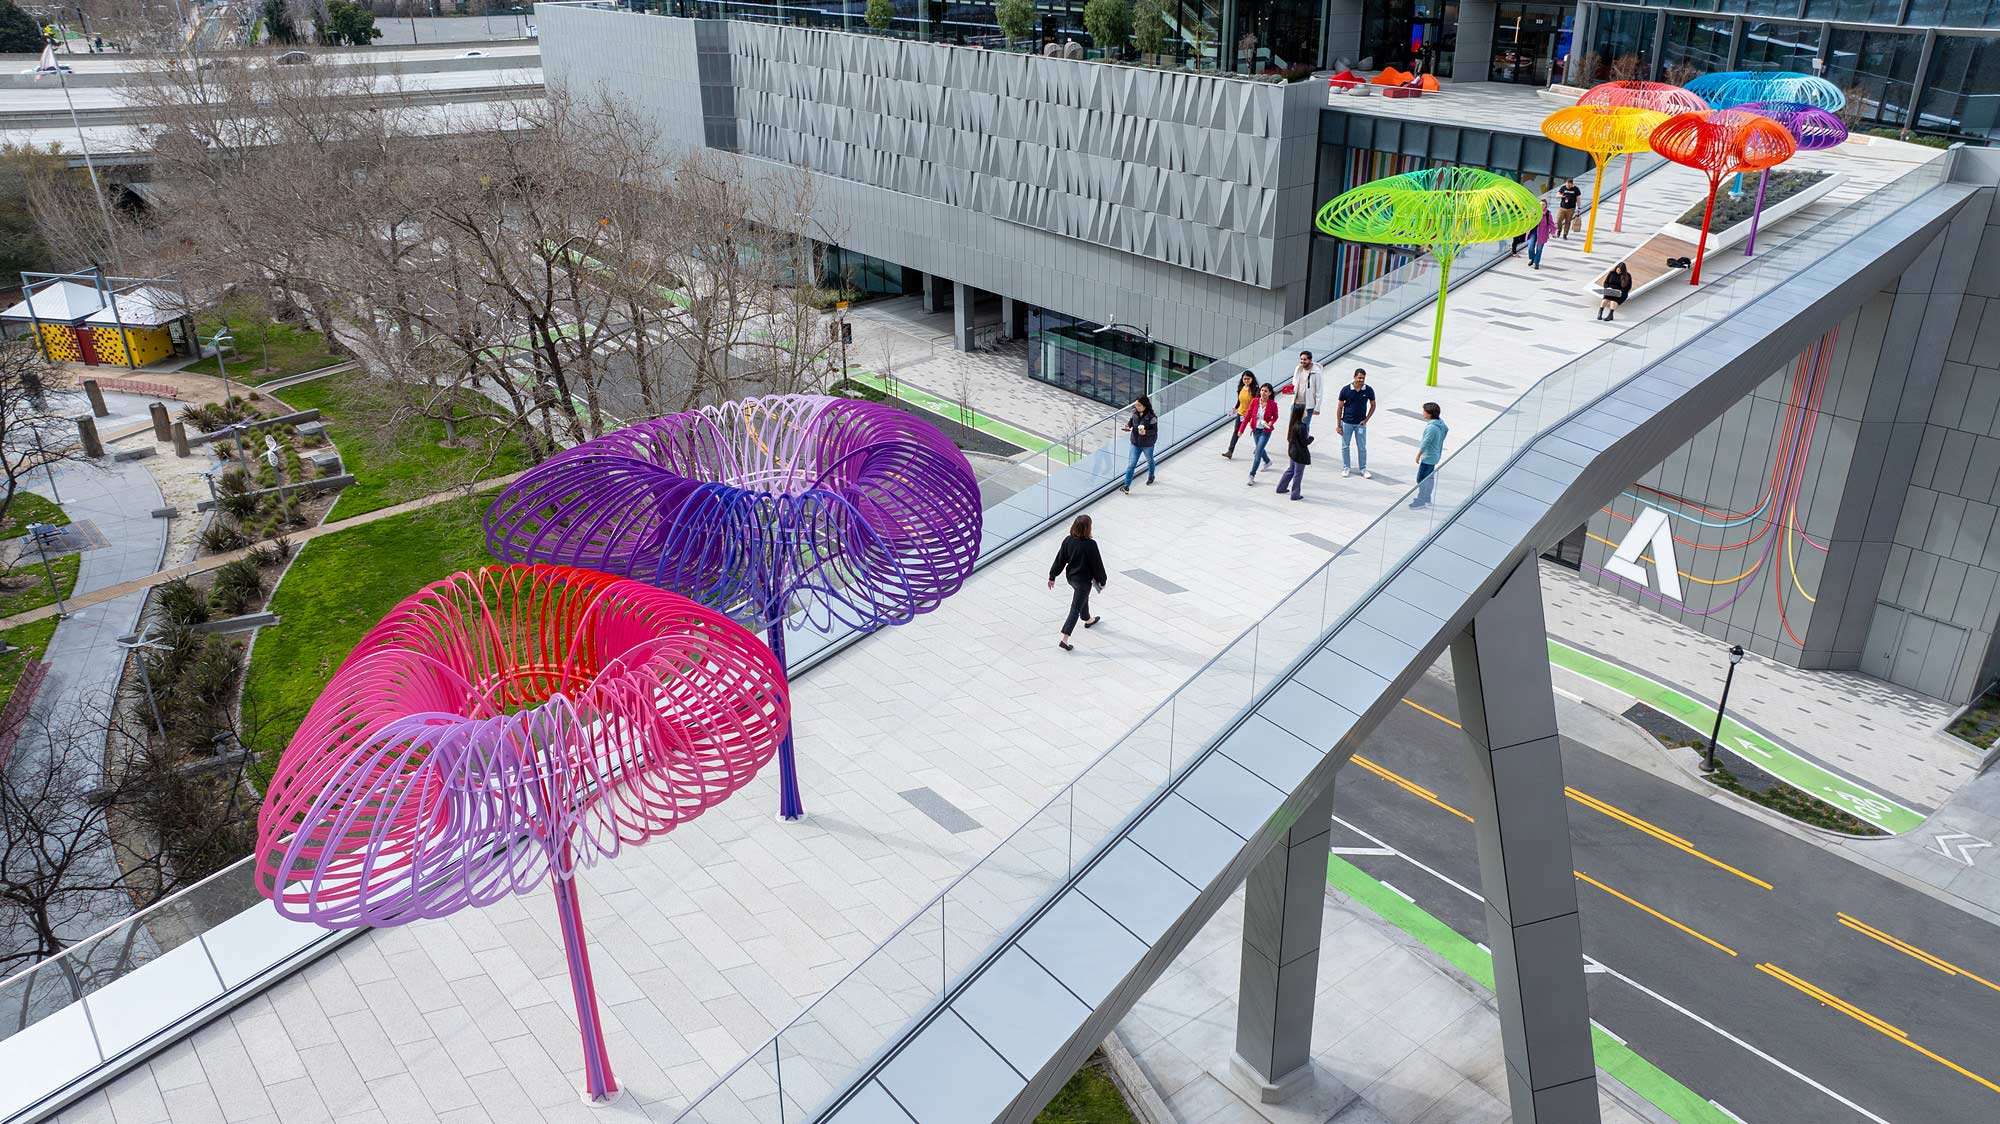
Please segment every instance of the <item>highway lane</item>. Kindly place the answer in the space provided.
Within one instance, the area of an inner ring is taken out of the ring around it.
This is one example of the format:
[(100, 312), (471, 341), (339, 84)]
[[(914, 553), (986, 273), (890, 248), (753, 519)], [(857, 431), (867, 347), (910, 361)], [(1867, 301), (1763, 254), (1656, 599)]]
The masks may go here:
[[(1569, 816), (1587, 953), (1609, 970), (1588, 974), (1594, 1018), (1674, 1077), (1749, 1122), (1953, 1124), (2000, 1121), (2000, 945), (1992, 928), (1967, 914), (1617, 758), (1639, 744), (1638, 735), (1595, 712), (1565, 702), (1563, 745)], [(1473, 941), (1485, 941), (1485, 907), (1467, 893), (1479, 887), (1461, 734), (1449, 725), (1457, 706), (1450, 686), (1430, 676), (1370, 739), (1340, 779), (1334, 847), (1366, 851), (1386, 845), (1398, 854), (1349, 853), (1346, 860), (1392, 885)]]

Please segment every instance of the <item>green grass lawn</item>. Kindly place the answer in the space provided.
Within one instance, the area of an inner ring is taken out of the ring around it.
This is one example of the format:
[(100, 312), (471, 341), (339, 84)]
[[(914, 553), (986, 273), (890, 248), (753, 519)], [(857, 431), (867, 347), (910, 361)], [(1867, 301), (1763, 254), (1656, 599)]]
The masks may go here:
[[(283, 390), (282, 399), (296, 410), (319, 409), (329, 425), (330, 434), (357, 483), (343, 490), (328, 518), (333, 521), (364, 514), (468, 481), (484, 459), (495, 425), (487, 420), (459, 424), (460, 439), (470, 441), (470, 448), (442, 447), (445, 433), (442, 421), (418, 419), (383, 438), (360, 425), (363, 419), (383, 416), (395, 406), (378, 393), (365, 375), (357, 371), (327, 376)], [(526, 450), (510, 436), (479, 478), (507, 475), (528, 466)]]
[(1076, 1072), (1036, 1118), (1036, 1124), (1133, 1124), (1134, 1117), (1107, 1071), (1100, 1057), (1095, 1056)]
[[(31, 555), (28, 561), (7, 571), (5, 577), (7, 589), (0, 592), (0, 618), (52, 604), (53, 600), (41, 561)], [(76, 583), (80, 561), (80, 554), (72, 553), (48, 560), (64, 598), (70, 596)]]
[(244, 707), (252, 741), (263, 752), (255, 772), (260, 785), (268, 778), (278, 751), (291, 737), (305, 713), (360, 638), (396, 603), (425, 585), (457, 571), (488, 564), (480, 520), (491, 494), (456, 499), (430, 508), (365, 524), (306, 543), (273, 595), (269, 607), (282, 621), (258, 634), (245, 680)]
[(0, 632), (0, 639), (16, 649), (0, 655), (0, 708), (4, 708), (30, 661), (42, 657), (58, 623), (57, 618), (51, 617)]
[(25, 491), (18, 491), (8, 506), (4, 520), (0, 520), (0, 541), (16, 538), (24, 534), (29, 523), (40, 523), (55, 526), (65, 526), (71, 521), (59, 505), (37, 494)]
[[(197, 319), (197, 332), (204, 341), (210, 338), (225, 318), (235, 339), (234, 350), (225, 354), (224, 360), (231, 380), (254, 386), (270, 380), (295, 375), (343, 361), (345, 357), (330, 352), (322, 334), (291, 324), (273, 321), (259, 310), (243, 302), (226, 302), (219, 309)], [(221, 373), (213, 356), (183, 367), (188, 372), (213, 375)], [(263, 369), (267, 353), (270, 367)]]

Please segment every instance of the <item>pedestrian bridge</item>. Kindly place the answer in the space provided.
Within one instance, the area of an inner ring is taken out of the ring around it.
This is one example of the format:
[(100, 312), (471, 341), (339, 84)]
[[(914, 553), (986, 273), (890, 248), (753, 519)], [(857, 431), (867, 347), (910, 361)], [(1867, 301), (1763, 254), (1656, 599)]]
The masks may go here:
[[(1594, 1120), (1596, 1100), (1560, 771), (1533, 558), (1876, 291), (1961, 290), (1976, 239), (1999, 167), (1962, 150), (1856, 179), (1856, 190), (1767, 232), (1757, 258), (1712, 263), (1707, 285), (1661, 298), (1615, 327), (1563, 327), (1540, 354), (1468, 348), (1434, 395), (1458, 426), (1430, 508), (1406, 508), (1410, 423), (1389, 415), (1377, 436), (1378, 489), (1338, 491), (1304, 525), (1242, 512), (1241, 462), (1173, 455), (1162, 482), (1197, 494), (1147, 507), (1106, 504), (1098, 524), (1195, 552), (1202, 520), (1244, 519), (1234, 534), (1264, 550), (1292, 540), (1269, 611), (1137, 713), (1077, 714), (1077, 694), (1015, 667), (879, 662), (928, 626), (961, 646), (1022, 616), (1017, 581), (1045, 563), (1007, 553), (1114, 489), (1125, 462), (1115, 416), (1098, 422), (990, 482), (982, 574), (926, 623), (868, 639), (796, 634), (802, 746), (833, 761), (850, 750), (816, 723), (834, 712), (818, 683), (858, 666), (848, 690), (885, 692), (869, 723), (894, 750), (924, 738), (1035, 760), (1042, 731), (1102, 722), (1125, 731), (1034, 809), (997, 808), (1012, 832), (970, 865), (911, 861), (911, 881), (944, 889), (820, 979), (789, 985), (789, 961), (845, 939), (758, 942), (723, 928), (759, 925), (735, 879), (770, 863), (808, 866), (824, 902), (874, 856), (902, 845), (892, 831), (819, 843), (771, 825), (754, 789), (696, 827), (589, 874), (586, 914), (610, 950), (596, 965), (616, 1022), (611, 1057), (632, 1097), (657, 1119), (785, 1124), (810, 1120), (942, 1124), (1030, 1119), (1226, 898), (1249, 879), (1236, 1065), (1277, 1096), (1305, 1058), (1332, 778), (1354, 748), (1429, 664), (1450, 646), (1479, 779), (1482, 870), (1516, 1120)], [(158, 1082), (152, 1056), (227, 1013), (192, 1041), (200, 1072), (176, 1089), (208, 1087), (217, 1101), (263, 1096), (282, 1114), (301, 1081), (323, 1103), (368, 1099), (400, 1121), (393, 1097), (421, 1090), (423, 1114), (505, 1072), (530, 1102), (555, 1108), (562, 1075), (536, 1085), (538, 1067), (574, 1068), (574, 1027), (527, 1003), (563, 969), (534, 957), (547, 929), (500, 907), (354, 938), (279, 921), (236, 868), (0, 986), (0, 1115), (38, 1120), (105, 1086), (113, 1100)], [(1418, 261), (1162, 392), (1163, 451), (1179, 455), (1216, 433), (1244, 367), (1278, 382), (1298, 351), (1361, 359), (1428, 325), (1435, 277)], [(718, 966), (705, 1010), (758, 1014), (778, 1032), (744, 1057), (748, 1020), (718, 1036), (681, 1018), (646, 936), (666, 926), (682, 951)], [(1498, 246), (1459, 259), (1453, 307), (1500, 310), (1530, 284)], [(905, 783), (868, 766), (807, 777), (807, 807)], [(936, 722), (953, 671), (991, 699)], [(1306, 492), (1333, 492), (1329, 437)], [(266, 1061), (266, 1035), (291, 1038), (292, 1061)], [(1333, 557), (1308, 567), (1295, 540), (1321, 541)], [(929, 763), (907, 753), (891, 763), (920, 778)], [(1583, 261), (1552, 292), (1602, 267)], [(1227, 601), (1250, 578), (1203, 593)], [(1052, 620), (1031, 632), (1053, 654)], [(816, 994), (802, 1011), (777, 990)], [(1686, 204), (1662, 189), (1661, 215)], [(1154, 647), (1173, 642), (1156, 614)], [(792, 907), (794, 925), (826, 920)], [(1256, 552), (1222, 563), (1256, 569)]]

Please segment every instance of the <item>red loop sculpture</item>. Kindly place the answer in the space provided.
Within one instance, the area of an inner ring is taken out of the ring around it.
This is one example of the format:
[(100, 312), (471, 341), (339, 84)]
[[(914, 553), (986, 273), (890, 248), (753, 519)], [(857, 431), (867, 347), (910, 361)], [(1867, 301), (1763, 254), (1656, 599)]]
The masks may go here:
[[(784, 622), (796, 611), (822, 629), (838, 623), (863, 631), (905, 622), (936, 607), (963, 584), (977, 558), (983, 518), (977, 481), (964, 455), (938, 429), (888, 405), (821, 396), (785, 395), (732, 402), (648, 421), (575, 447), (530, 470), (506, 489), (485, 515), (488, 549), (498, 559), (587, 566), (647, 582), (759, 623), (783, 665)], [(803, 814), (790, 737), (779, 747), (781, 816), (792, 820)]]
[(1690, 283), (1698, 285), (1715, 198), (1722, 176), (1736, 172), (1758, 171), (1778, 165), (1793, 155), (1797, 147), (1790, 134), (1777, 122), (1755, 114), (1733, 109), (1684, 113), (1671, 117), (1652, 131), (1650, 146), (1663, 157), (1702, 172), (1709, 181), (1707, 200)]
[(440, 580), (404, 600), (358, 644), (313, 706), (281, 758), (259, 817), (255, 882), (281, 914), (333, 928), (401, 924), (526, 892), (552, 876), (584, 1044), (586, 1081), (592, 1100), (614, 1095), (572, 878), (578, 866), (672, 830), (741, 788), (773, 754), (790, 721), (786, 688), (776, 659), (752, 633), (713, 610), (638, 582), (564, 566), (494, 566)]
[[(1667, 83), (1634, 80), (1601, 83), (1584, 92), (1577, 100), (1578, 105), (1617, 107), (1644, 110), (1668, 115), (1706, 110), (1712, 107), (1702, 97), (1684, 88)], [(1622, 231), (1622, 216), (1629, 189), (1630, 175), (1636, 152), (1626, 152), (1614, 224), (1614, 232)]]
[[(1848, 129), (1838, 115), (1825, 109), (1799, 102), (1768, 101), (1746, 103), (1735, 108), (1767, 117), (1781, 125), (1792, 137), (1798, 151), (1815, 151), (1836, 147), (1848, 138)], [(1751, 224), (1744, 251), (1745, 256), (1752, 256), (1765, 194), (1769, 179), (1769, 168), (1761, 172)]]

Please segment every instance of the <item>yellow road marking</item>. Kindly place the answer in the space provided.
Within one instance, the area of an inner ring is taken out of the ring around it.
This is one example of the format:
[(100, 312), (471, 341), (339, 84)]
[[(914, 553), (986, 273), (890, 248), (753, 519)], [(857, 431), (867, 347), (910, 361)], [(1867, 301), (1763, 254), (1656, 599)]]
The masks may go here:
[(1406, 697), (1401, 700), (1405, 704), (1441, 722), (1458, 729), (1463, 729), (1462, 724), (1421, 705)]
[(1711, 856), (1694, 847), (1689, 841), (1567, 785), (1565, 792), (1571, 799), (1673, 847), (1767, 890), (1773, 889), (1772, 884)]
[(1890, 1024), (1785, 970), (1767, 963), (1757, 965), (1759, 970), (1882, 1034), (1996, 1093), (2000, 1093), (2000, 1085), (1985, 1078), (1909, 1039), (1907, 1032)]
[(1612, 888), (1580, 871), (1573, 871), (1575, 877), (1664, 922), (1688, 934), (1733, 957), (1739, 955), (1735, 950), (1709, 937), (1697, 930)]
[[(1566, 787), (1565, 791), (1569, 798), (1643, 833), (1767, 890), (1773, 889), (1771, 884), (1704, 853), (1693, 846), (1690, 841), (1571, 787)], [(1391, 772), (1357, 754), (1353, 759), (1363, 767), (1469, 822), (1475, 822), (1472, 817), (1438, 799), (1433, 792)], [(1462, 729), (1462, 725), (1405, 697), (1401, 702), (1445, 724)]]
[(1841, 924), (1939, 970), (1949, 975), (1960, 976), (1999, 992), (2000, 985), (1924, 951), (1841, 911), (1837, 916)]
[(1469, 822), (1474, 822), (1473, 817), (1441, 800), (1431, 791), (1387, 769), (1358, 753), (1351, 758), (1354, 763), (1397, 786)]

